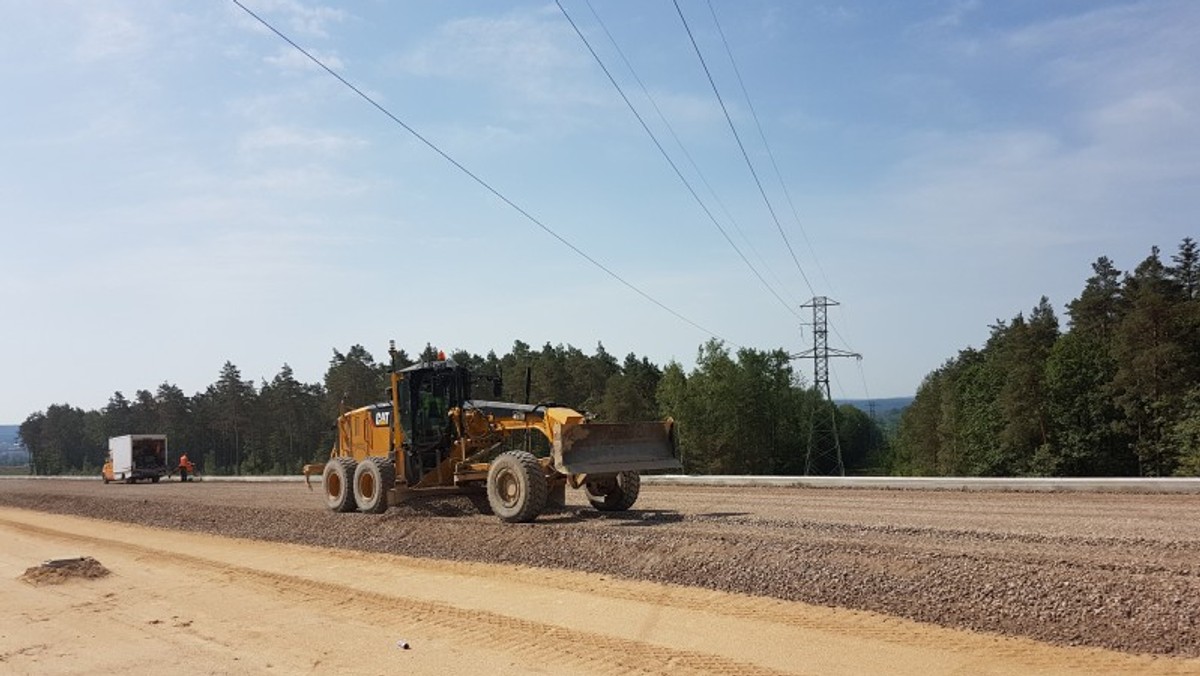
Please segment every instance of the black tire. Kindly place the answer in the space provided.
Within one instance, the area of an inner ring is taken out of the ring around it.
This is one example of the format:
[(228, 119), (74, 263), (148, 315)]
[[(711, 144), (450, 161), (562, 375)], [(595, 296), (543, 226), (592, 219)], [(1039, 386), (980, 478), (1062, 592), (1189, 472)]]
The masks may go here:
[(512, 523), (533, 521), (543, 510), (547, 502), (548, 485), (540, 464), (532, 454), (522, 451), (509, 451), (500, 455), (492, 462), (488, 472), (487, 485), (488, 500), (494, 514), (503, 521)]
[(345, 457), (333, 458), (326, 463), (323, 474), (323, 487), (327, 507), (331, 510), (337, 512), (347, 512), (354, 511), (356, 507), (353, 485), (353, 479), (356, 468), (356, 464), (353, 458)]
[(589, 502), (598, 510), (611, 512), (625, 511), (631, 508), (636, 501), (640, 491), (640, 477), (637, 472), (627, 471), (602, 480), (590, 481), (586, 484), (585, 490)]
[(353, 492), (355, 501), (359, 510), (365, 513), (382, 513), (388, 509), (388, 492), (395, 484), (395, 465), (384, 458), (370, 457), (359, 463), (354, 471)]

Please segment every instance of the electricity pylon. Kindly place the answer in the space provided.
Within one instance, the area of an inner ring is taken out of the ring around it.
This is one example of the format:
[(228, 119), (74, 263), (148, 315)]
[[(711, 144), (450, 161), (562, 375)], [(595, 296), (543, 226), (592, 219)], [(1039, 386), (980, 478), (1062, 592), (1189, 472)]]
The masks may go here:
[(814, 385), (819, 397), (823, 396), (829, 413), (828, 422), (817, 411), (823, 402), (817, 401), (810, 417), (809, 436), (805, 462), (804, 475), (816, 474), (845, 476), (845, 472), (836, 420), (836, 411), (830, 391), (829, 372), (829, 358), (845, 357), (862, 358), (860, 354), (828, 347), (828, 330), (827, 309), (840, 303), (824, 296), (818, 296), (800, 307), (813, 309), (813, 348), (791, 356), (797, 359), (812, 359), (814, 363)]

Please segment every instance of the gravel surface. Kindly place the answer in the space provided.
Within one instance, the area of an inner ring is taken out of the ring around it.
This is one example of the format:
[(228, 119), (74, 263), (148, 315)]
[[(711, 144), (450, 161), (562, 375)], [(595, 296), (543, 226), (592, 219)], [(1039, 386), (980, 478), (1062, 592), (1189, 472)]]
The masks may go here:
[(0, 481), (0, 505), (243, 537), (427, 557), (565, 568), (878, 612), (954, 627), (1028, 637), (1059, 644), (1096, 646), (1129, 652), (1200, 657), (1200, 496), (1072, 493), (990, 493), (813, 489), (744, 489), (646, 486), (635, 510), (622, 514), (601, 514), (583, 506), (579, 492), (569, 491), (567, 508), (530, 524), (509, 525), (478, 513), (465, 497), (447, 497), (416, 500), (380, 515), (332, 514), (323, 509), (320, 495), (295, 484), (168, 483), (132, 485), (84, 482)]

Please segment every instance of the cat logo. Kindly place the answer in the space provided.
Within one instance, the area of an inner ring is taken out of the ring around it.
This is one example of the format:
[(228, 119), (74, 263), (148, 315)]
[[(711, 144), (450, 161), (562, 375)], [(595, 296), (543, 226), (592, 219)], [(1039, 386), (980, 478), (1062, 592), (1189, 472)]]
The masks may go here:
[(383, 410), (381, 411), (376, 411), (374, 415), (374, 424), (378, 427), (385, 427), (390, 425), (390, 418), (391, 410)]

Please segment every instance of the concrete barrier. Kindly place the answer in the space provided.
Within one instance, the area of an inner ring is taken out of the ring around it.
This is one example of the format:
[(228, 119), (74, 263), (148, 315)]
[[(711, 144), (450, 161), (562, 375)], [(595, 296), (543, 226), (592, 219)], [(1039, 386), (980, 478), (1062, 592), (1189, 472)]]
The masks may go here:
[(1007, 478), (955, 477), (827, 477), (805, 476), (740, 476), (724, 475), (704, 476), (682, 475), (643, 476), (642, 483), (648, 485), (731, 487), (845, 488), (907, 490), (1002, 491), (1022, 492), (1041, 491), (1172, 493), (1200, 493), (1200, 478)]

